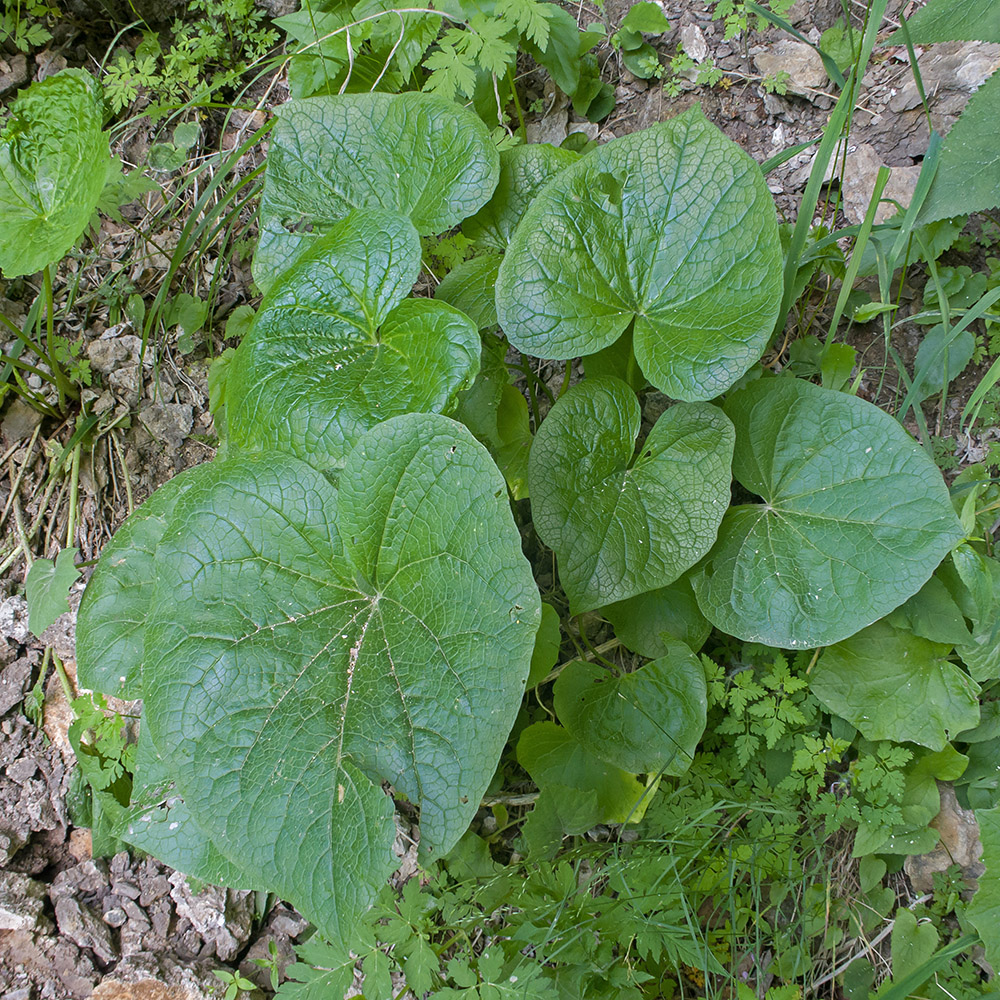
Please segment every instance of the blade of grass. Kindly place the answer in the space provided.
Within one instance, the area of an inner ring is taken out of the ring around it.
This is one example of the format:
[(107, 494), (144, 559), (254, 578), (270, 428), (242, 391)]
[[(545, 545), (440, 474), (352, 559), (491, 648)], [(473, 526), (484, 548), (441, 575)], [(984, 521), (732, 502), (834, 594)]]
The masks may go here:
[(891, 174), (887, 167), (881, 166), (877, 174), (874, 190), (852, 251), (851, 258), (840, 289), (826, 339), (828, 343), (833, 339), (854, 285), (863, 255), (869, 239), (876, 212), (880, 203), (882, 194)]
[(764, 161), (761, 165), (761, 169), (764, 174), (769, 173), (799, 153), (810, 148), (820, 142), (822, 137), (818, 137), (787, 148)]
[(822, 186), (825, 182), (826, 171), (845, 128), (852, 116), (856, 86), (870, 57), (887, 4), (887, 0), (874, 0), (871, 6), (868, 23), (863, 36), (858, 60), (849, 73), (840, 97), (828, 122), (819, 146), (790, 242), (784, 270), (784, 290), (775, 329), (776, 335), (783, 331), (791, 308), (796, 276)]
[[(914, 385), (918, 388), (932, 366), (959, 334), (976, 320), (982, 317), (991, 306), (1000, 299), (1000, 286), (984, 294), (978, 302), (966, 312), (960, 321), (948, 331), (942, 342), (916, 373), (896, 418), (901, 422), (905, 419), (907, 411), (912, 407), (915, 413), (919, 407), (919, 402), (915, 397)], [(976, 394), (974, 392), (966, 409), (968, 408)]]

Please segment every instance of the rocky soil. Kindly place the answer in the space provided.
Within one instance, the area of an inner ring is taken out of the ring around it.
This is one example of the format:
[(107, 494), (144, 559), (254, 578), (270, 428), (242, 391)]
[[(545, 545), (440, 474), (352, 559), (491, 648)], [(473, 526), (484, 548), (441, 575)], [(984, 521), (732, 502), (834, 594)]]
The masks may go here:
[[(93, 858), (89, 830), (73, 826), (74, 760), (65, 734), (72, 715), (57, 675), (41, 676), (45, 645), (51, 645), (73, 677), (75, 610), (69, 611), (39, 641), (28, 632), (23, 587), (28, 562), (16, 547), (25, 535), (32, 556), (54, 555), (65, 538), (67, 500), (62, 487), (50, 487), (49, 470), (74, 427), (56, 427), (17, 401), (7, 403), (0, 425), (0, 553), (13, 553), (0, 580), (0, 1000), (111, 1000), (196, 1000), (222, 992), (215, 970), (237, 970), (267, 990), (268, 973), (252, 960), (268, 957), (272, 941), (282, 966), (292, 958), (292, 944), (307, 930), (304, 920), (282, 904), (271, 908), (253, 894), (194, 884), (153, 860), (120, 853), (111, 858)], [(601, 126), (575, 120), (571, 106), (537, 75), (528, 76), (525, 106), (540, 107), (528, 123), (531, 140), (558, 142), (576, 130), (602, 142), (672, 116), (698, 101), (711, 119), (758, 161), (820, 135), (837, 94), (811, 48), (773, 28), (727, 41), (707, 2), (670, 0), (663, 5), (672, 29), (654, 43), (668, 57), (682, 47), (697, 65), (710, 58), (728, 74), (728, 86), (703, 87), (683, 78), (679, 95), (669, 96), (661, 82), (637, 79), (621, 67), (609, 46), (602, 51), (606, 77), (616, 83), (616, 108)], [(178, 471), (211, 458), (216, 438), (207, 400), (207, 359), (224, 345), (217, 339), (182, 355), (174, 338), (154, 357), (127, 322), (110, 323), (98, 310), (70, 332), (83, 338), (94, 379), (86, 398), (110, 429), (81, 463), (77, 544), (81, 559), (94, 559), (130, 509)], [(889, 194), (905, 204), (912, 190), (929, 135), (904, 48), (882, 48), (864, 79), (855, 126), (840, 175), (843, 221), (858, 222), (865, 211), (879, 165), (892, 167)], [(946, 132), (972, 92), (1000, 62), (1000, 45), (956, 44), (936, 46), (918, 57), (935, 128)], [(135, 286), (153, 295), (165, 269), (165, 259), (137, 252), (130, 228), (108, 222), (99, 236), (116, 268), (127, 268)], [(813, 156), (807, 149), (773, 171), (767, 179), (783, 217), (793, 219)], [(27, 57), (0, 53), (0, 97), (67, 61), (59, 51)], [(840, 0), (798, 0), (788, 18), (800, 33), (814, 41), (843, 14)], [(974, 827), (956, 806), (941, 822), (973, 871), (977, 858)], [(235, 262), (224, 280), (221, 299), (229, 308), (251, 296), (248, 268)], [(0, 282), (0, 309), (17, 322), (29, 302)], [(141, 162), (150, 135), (140, 122), (126, 137), (130, 162)], [(791, 75), (786, 95), (766, 93), (761, 79), (782, 70)], [(608, 0), (604, 13), (614, 29), (629, 8), (629, 0)], [(927, 865), (910, 864), (918, 890), (929, 880)], [(892, 19), (916, 5), (896, 0), (889, 5)], [(585, 3), (580, 8), (583, 23), (600, 15)], [(84, 274), (82, 286), (96, 287), (102, 276)], [(83, 580), (71, 593), (71, 610), (79, 604)], [(855, 2), (850, 10), (860, 19), (865, 5)], [(25, 706), (44, 703), (40, 716)]]

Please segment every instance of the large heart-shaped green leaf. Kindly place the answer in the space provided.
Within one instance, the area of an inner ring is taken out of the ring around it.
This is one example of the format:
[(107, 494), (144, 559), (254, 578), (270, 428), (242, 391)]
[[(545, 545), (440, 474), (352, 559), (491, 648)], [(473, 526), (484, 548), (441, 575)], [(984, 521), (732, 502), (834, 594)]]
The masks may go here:
[(742, 639), (784, 648), (826, 645), (848, 637), (888, 613), (919, 590), (945, 555), (964, 536), (941, 475), (929, 457), (891, 416), (864, 400), (798, 380), (781, 378), (757, 381), (728, 397), (724, 408), (737, 429), (733, 476), (764, 503), (735, 505), (727, 512), (715, 546), (692, 580), (702, 612), (719, 628)]
[(574, 660), (562, 670), (554, 686), (555, 711), (563, 725), (591, 754), (628, 772), (679, 775), (687, 771), (705, 727), (707, 706), (706, 679), (700, 661), (683, 642), (669, 641), (667, 654), (632, 672), (614, 678), (602, 665)]
[(490, 198), (498, 179), (499, 159), (487, 129), (475, 114), (446, 99), (422, 93), (388, 94), (373, 93), (292, 100), (278, 110), (278, 123), (272, 135), (260, 212), (261, 234), (253, 265), (254, 278), (263, 290), (311, 242), (355, 208), (378, 208), (408, 216), (421, 235), (444, 232), (478, 210)]
[(145, 630), (143, 723), (188, 810), (226, 857), (301, 908), (329, 936), (340, 934), (373, 898), (379, 883), (392, 869), (393, 807), (382, 782), (421, 807), (421, 850), (426, 859), (447, 851), (466, 829), (495, 768), (525, 688), (541, 606), (509, 507), (503, 480), (484, 449), (464, 427), (440, 415), (408, 414), (379, 425), (356, 446), (339, 477), (339, 490), (310, 466), (286, 453), (240, 454), (210, 465), (177, 500), (156, 552), (157, 576)]
[(0, 270), (7, 278), (33, 273), (62, 258), (83, 234), (95, 210), (111, 166), (109, 138), (102, 130), (102, 102), (97, 82), (84, 70), (65, 70), (32, 85), (12, 103), (0, 140)]
[(828, 710), (852, 723), (867, 739), (917, 743), (938, 750), (943, 749), (950, 737), (979, 724), (979, 686), (959, 666), (947, 660), (952, 647), (933, 642), (879, 621), (852, 637), (825, 649), (814, 667), (810, 681), (810, 690)]
[(163, 485), (121, 525), (106, 548), (89, 581), (79, 608), (76, 647), (78, 679), (84, 688), (127, 699), (142, 698), (141, 679), (145, 624), (149, 613), (156, 576), (156, 550), (178, 497), (205, 474), (208, 466), (200, 466), (181, 473)]
[(231, 363), (226, 388), (226, 420), (231, 441), (244, 448), (261, 449), (277, 448), (297, 455), (319, 468), (341, 467), (349, 450), (366, 430), (385, 419), (407, 412), (442, 412), (475, 377), (482, 345), (475, 325), (454, 307), (429, 299), (406, 298), (419, 272), (419, 239), (408, 218), (380, 211), (356, 212), (332, 226), (327, 235), (315, 242), (273, 286)]
[(712, 399), (733, 384), (761, 355), (774, 327), (781, 291), (781, 257), (774, 206), (759, 167), (695, 108), (669, 121), (607, 143), (556, 175), (533, 199), (512, 239), (496, 282), (499, 322), (513, 345), (531, 355), (560, 359), (592, 354), (612, 344), (634, 323), (634, 355), (649, 382), (673, 397), (688, 400)]
[(487, 204), (462, 225), (463, 234), (481, 246), (501, 252), (505, 251), (521, 218), (538, 191), (549, 179), (580, 158), (578, 153), (546, 143), (514, 146), (501, 152), (499, 178), (495, 191)]
[(728, 501), (734, 432), (723, 412), (710, 404), (678, 404), (664, 412), (636, 456), (635, 451), (642, 415), (635, 394), (617, 378), (586, 379), (560, 399), (541, 425), (530, 451), (528, 476), (535, 526), (540, 537), (558, 555), (560, 579), (575, 614), (670, 584), (711, 548)]
[(191, 877), (210, 884), (240, 889), (266, 887), (231, 862), (209, 838), (176, 791), (172, 776), (153, 747), (145, 730), (141, 730), (136, 750), (131, 801), (120, 820), (120, 828), (114, 832), (118, 838)]

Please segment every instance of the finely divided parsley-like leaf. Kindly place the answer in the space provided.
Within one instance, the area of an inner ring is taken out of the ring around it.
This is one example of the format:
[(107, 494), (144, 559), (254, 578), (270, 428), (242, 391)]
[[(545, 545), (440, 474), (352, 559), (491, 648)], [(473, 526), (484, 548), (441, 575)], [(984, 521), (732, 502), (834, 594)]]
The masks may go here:
[[(1000, 5), (994, 0), (930, 0), (927, 4), (915, 12), (907, 21), (908, 34), (913, 44), (922, 45), (948, 41), (979, 41), (1000, 43)], [(902, 45), (904, 40), (901, 30), (891, 37), (890, 44)]]
[(548, 44), (549, 32), (549, 23), (556, 5), (538, 0), (497, 0), (495, 11), (497, 17), (508, 19), (528, 40), (544, 50)]
[(958, 665), (949, 661), (952, 646), (933, 642), (879, 621), (855, 635), (824, 649), (812, 672), (809, 689), (828, 710), (852, 723), (867, 739), (917, 743), (941, 751), (951, 736), (975, 727), (980, 722), (979, 685)]
[(478, 373), (481, 344), (475, 323), (447, 303), (421, 298), (406, 298), (420, 270), (420, 245), (416, 232), (408, 218), (376, 210), (352, 213), (314, 243), (272, 287), (230, 365), (226, 389), (226, 419), (230, 439), (240, 447), (261, 450), (276, 448), (295, 454), (320, 469), (340, 467), (362, 433), (383, 420), (407, 412), (442, 412)]
[[(380, 785), (384, 782), (421, 808), (421, 849), (426, 859), (446, 852), (465, 830), (489, 782), (524, 692), (541, 606), (508, 504), (504, 482), (486, 452), (464, 427), (440, 415), (407, 414), (383, 423), (367, 434), (350, 455), (336, 487), (310, 466), (287, 453), (241, 454), (204, 466), (176, 498), (155, 551), (156, 577), (143, 631), (142, 691), (144, 731), (194, 821), (230, 862), (299, 907), (329, 937), (346, 932), (395, 864), (393, 804)], [(94, 600), (81, 610), (80, 632), (104, 625), (111, 646), (114, 610)]]
[(561, 672), (554, 685), (555, 710), (562, 725), (594, 756), (627, 772), (679, 775), (687, 771), (706, 724), (707, 698), (705, 672), (699, 660), (683, 642), (668, 641), (666, 654), (634, 671), (615, 677), (602, 665), (581, 661), (570, 662)]
[(739, 638), (779, 647), (809, 648), (841, 641), (880, 618), (916, 593), (963, 534), (941, 475), (927, 455), (891, 416), (863, 399), (790, 378), (760, 380), (728, 396), (724, 408), (737, 429), (733, 476), (762, 503), (731, 506), (722, 522), (717, 543), (691, 579), (702, 611), (715, 626)]
[(287, 103), (277, 110), (278, 123), (272, 134), (260, 211), (261, 238), (253, 263), (254, 278), (265, 292), (275, 278), (311, 242), (356, 208), (379, 208), (409, 217), (421, 236), (443, 232), (478, 210), (490, 197), (496, 185), (499, 167), (498, 155), (487, 129), (475, 114), (442, 97), (417, 93), (392, 94), (364, 94), (316, 97)]
[[(959, 215), (990, 210), (1000, 205), (1000, 145), (996, 140), (996, 123), (1000, 117), (1000, 72), (995, 72), (969, 100), (961, 116), (946, 136), (935, 175), (918, 217), (918, 224), (928, 223)], [(1000, 4), (994, 3), (992, 7), (1000, 19)]]
[(532, 355), (561, 360), (595, 353), (613, 344), (630, 327), (634, 328), (634, 353), (646, 378), (664, 393), (683, 400), (710, 400), (728, 388), (759, 358), (771, 334), (780, 298), (781, 256), (774, 205), (758, 165), (705, 118), (697, 107), (669, 121), (607, 143), (563, 170), (535, 196), (514, 234), (496, 280), (499, 323), (515, 348)]
[(83, 234), (95, 210), (111, 170), (109, 136), (103, 132), (102, 103), (98, 83), (84, 70), (68, 69), (33, 84), (15, 99), (0, 137), (0, 264), (0, 269), (7, 278), (34, 273), (61, 259)]
[(561, 581), (574, 615), (669, 584), (709, 551), (728, 503), (734, 431), (722, 411), (708, 403), (678, 404), (664, 412), (635, 456), (642, 414), (634, 392), (617, 378), (588, 379), (572, 389), (557, 402), (537, 432), (529, 458), (528, 475), (535, 527), (541, 539), (557, 553)]

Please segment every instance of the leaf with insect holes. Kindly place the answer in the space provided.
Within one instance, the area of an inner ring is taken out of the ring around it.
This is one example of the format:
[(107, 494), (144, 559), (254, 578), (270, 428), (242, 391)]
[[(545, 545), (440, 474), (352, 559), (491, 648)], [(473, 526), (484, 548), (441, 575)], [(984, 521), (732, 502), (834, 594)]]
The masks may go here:
[(70, 587), (80, 575), (74, 561), (79, 552), (75, 547), (61, 550), (54, 561), (43, 558), (34, 559), (26, 578), (25, 588), (29, 614), (29, 630), (38, 637), (63, 614), (70, 610), (67, 595)]
[(141, 729), (136, 751), (131, 802), (118, 821), (115, 836), (190, 877), (209, 884), (243, 889), (262, 888), (260, 883), (230, 861), (208, 837), (176, 790), (172, 776), (150, 741), (145, 729)]
[(0, 136), (0, 252), (0, 269), (7, 278), (31, 274), (61, 259), (82, 236), (94, 212), (111, 171), (109, 137), (103, 130), (103, 106), (99, 84), (84, 70), (68, 69), (33, 84), (15, 98)]
[(705, 727), (707, 707), (706, 679), (701, 662), (684, 643), (674, 640), (667, 643), (667, 654), (617, 678), (600, 665), (576, 660), (565, 667), (554, 684), (555, 711), (561, 723), (594, 756), (627, 772), (679, 775), (687, 771)]
[(526, 353), (553, 360), (597, 353), (633, 327), (635, 358), (650, 383), (674, 398), (706, 401), (726, 390), (760, 357), (772, 333), (780, 297), (781, 256), (774, 205), (759, 166), (694, 108), (667, 122), (608, 142), (564, 169), (534, 197), (512, 238), (496, 281), (499, 323), (513, 346)]
[(423, 93), (386, 94), (371, 93), (310, 98), (286, 103), (277, 110), (278, 122), (272, 136), (260, 208), (261, 237), (253, 263), (254, 278), (264, 291), (306, 247), (354, 209), (381, 209), (409, 217), (420, 235), (440, 233), (456, 225), (487, 202), (497, 184), (499, 157), (485, 126), (476, 115), (443, 98)]
[(670, 584), (709, 550), (729, 500), (733, 429), (721, 409), (704, 403), (675, 405), (661, 416), (636, 455), (636, 440), (641, 424), (640, 408), (634, 392), (616, 378), (588, 379), (569, 390), (555, 405), (538, 430), (529, 457), (528, 476), (535, 526), (540, 538), (557, 553), (560, 578), (574, 615)]
[[(510, 510), (504, 481), (483, 447), (459, 423), (434, 414), (405, 414), (381, 424), (362, 437), (339, 475), (339, 488), (306, 463), (286, 453), (237, 454), (201, 467), (174, 499), (155, 550), (155, 579), (146, 594), (141, 683), (145, 734), (194, 822), (236, 868), (295, 904), (329, 937), (347, 932), (395, 865), (393, 807), (382, 782), (421, 808), (421, 850), (425, 859), (445, 853), (467, 828), (492, 775), (523, 695), (540, 617), (540, 602)], [(109, 651), (116, 652), (115, 609), (95, 599), (80, 612), (79, 631), (100, 630)]]
[(481, 343), (477, 328), (467, 316), (445, 303), (424, 298), (406, 298), (420, 270), (420, 247), (417, 233), (407, 218), (377, 210), (353, 213), (330, 228), (272, 286), (229, 367), (226, 388), (226, 420), (230, 440), (241, 448), (286, 450), (322, 469), (340, 468), (359, 437), (379, 422), (402, 413), (444, 411), (462, 389), (472, 384), (479, 367)]
[(733, 476), (762, 502), (737, 504), (727, 511), (716, 544), (691, 579), (701, 610), (716, 627), (741, 639), (784, 648), (810, 648), (842, 640), (887, 614), (918, 591), (963, 533), (939, 470), (892, 416), (860, 398), (791, 378), (770, 378), (752, 383), (728, 397), (723, 408), (737, 429)]

